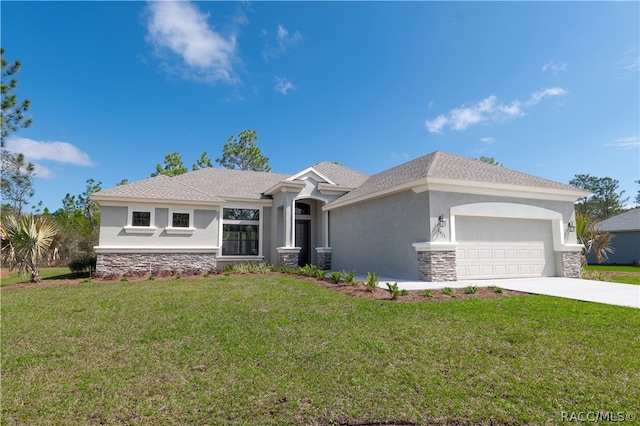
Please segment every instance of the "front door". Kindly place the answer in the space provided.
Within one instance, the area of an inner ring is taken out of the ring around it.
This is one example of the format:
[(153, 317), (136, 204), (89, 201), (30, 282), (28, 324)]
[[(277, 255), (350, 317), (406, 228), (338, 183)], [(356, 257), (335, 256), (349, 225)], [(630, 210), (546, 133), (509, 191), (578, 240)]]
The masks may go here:
[(298, 259), (299, 266), (304, 266), (311, 263), (310, 224), (310, 220), (296, 220), (295, 237), (295, 246), (301, 248)]

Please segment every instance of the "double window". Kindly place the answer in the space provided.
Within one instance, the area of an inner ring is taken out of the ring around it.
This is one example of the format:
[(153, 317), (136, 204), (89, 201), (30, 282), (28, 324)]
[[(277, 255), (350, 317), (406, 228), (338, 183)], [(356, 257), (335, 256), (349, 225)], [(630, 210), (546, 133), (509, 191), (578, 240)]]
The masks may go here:
[(233, 256), (259, 256), (260, 210), (257, 209), (225, 208), (223, 211), (223, 222), (222, 255)]

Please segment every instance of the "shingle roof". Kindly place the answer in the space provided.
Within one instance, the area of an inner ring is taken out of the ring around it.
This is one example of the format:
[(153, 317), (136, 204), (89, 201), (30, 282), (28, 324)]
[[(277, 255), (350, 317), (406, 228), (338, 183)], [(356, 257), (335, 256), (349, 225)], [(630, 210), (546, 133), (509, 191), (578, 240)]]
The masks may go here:
[(177, 176), (173, 178), (176, 182), (198, 188), (200, 190), (224, 198), (257, 199), (265, 198), (262, 193), (279, 182), (286, 179), (289, 175), (283, 174), (226, 169), (214, 168), (204, 168), (197, 171)]
[(158, 200), (200, 202), (217, 202), (222, 201), (211, 193), (207, 193), (188, 185), (184, 185), (165, 175), (160, 175), (155, 177), (105, 190), (92, 194), (91, 198), (95, 200), (114, 199)]
[(477, 160), (463, 157), (441, 151), (436, 151), (432, 153), (371, 176), (360, 186), (334, 202), (339, 203), (393, 188), (422, 178), (445, 179), (511, 185), (551, 189), (576, 191), (577, 188), (553, 181), (526, 174)]
[(640, 208), (636, 208), (612, 217), (611, 217), (600, 222), (596, 225), (599, 230), (612, 232), (617, 231), (640, 231)]
[(317, 171), (333, 181), (337, 186), (347, 188), (355, 188), (365, 182), (369, 177), (369, 175), (353, 170), (332, 162), (325, 161), (314, 165), (313, 168)]

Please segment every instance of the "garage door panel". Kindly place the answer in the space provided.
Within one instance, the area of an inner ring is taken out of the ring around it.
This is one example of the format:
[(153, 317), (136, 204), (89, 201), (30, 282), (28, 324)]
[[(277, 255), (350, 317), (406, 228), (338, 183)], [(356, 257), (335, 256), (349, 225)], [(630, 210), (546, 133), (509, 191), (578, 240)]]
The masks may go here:
[(459, 278), (499, 278), (549, 276), (555, 275), (553, 244), (551, 226), (552, 221), (521, 219), (474, 217), (461, 216), (456, 218), (456, 232), (458, 245), (457, 254), (457, 270)]

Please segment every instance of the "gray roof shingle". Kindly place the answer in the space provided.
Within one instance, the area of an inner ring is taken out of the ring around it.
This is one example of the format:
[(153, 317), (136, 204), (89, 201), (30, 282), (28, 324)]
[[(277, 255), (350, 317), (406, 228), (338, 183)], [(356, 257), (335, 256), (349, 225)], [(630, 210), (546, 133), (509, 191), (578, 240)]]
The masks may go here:
[(577, 188), (553, 181), (526, 174), (477, 160), (463, 157), (441, 151), (436, 151), (429, 154), (371, 176), (363, 184), (334, 202), (339, 203), (385, 190), (423, 178), (449, 179), (460, 181), (468, 181), (534, 187), (538, 188), (576, 191)]
[(204, 202), (209, 203), (222, 201), (214, 195), (187, 185), (181, 184), (173, 179), (165, 175), (158, 176), (97, 192), (90, 197), (96, 200), (113, 199), (156, 200), (178, 201), (191, 202)]
[(612, 217), (611, 217), (600, 222), (595, 226), (602, 231), (616, 232), (617, 231), (640, 231), (640, 208), (636, 208)]
[(333, 181), (337, 186), (345, 188), (355, 188), (365, 182), (369, 177), (369, 175), (353, 170), (332, 162), (324, 161), (313, 166), (314, 169)]

